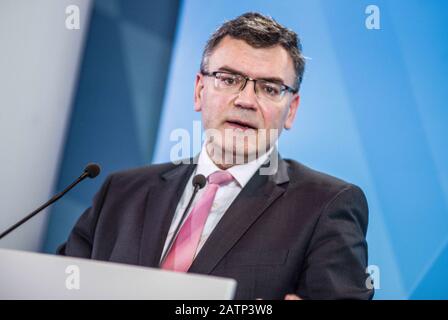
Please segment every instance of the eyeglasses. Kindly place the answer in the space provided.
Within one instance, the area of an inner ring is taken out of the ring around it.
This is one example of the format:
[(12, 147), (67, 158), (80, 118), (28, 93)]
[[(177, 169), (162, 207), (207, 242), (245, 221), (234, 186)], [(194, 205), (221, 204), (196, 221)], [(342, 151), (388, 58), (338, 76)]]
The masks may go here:
[(216, 89), (231, 94), (236, 94), (242, 91), (246, 86), (248, 81), (254, 81), (254, 88), (256, 95), (259, 99), (275, 102), (280, 102), (288, 91), (293, 94), (298, 93), (298, 89), (294, 89), (284, 84), (265, 80), (263, 79), (254, 79), (238, 74), (220, 71), (210, 73), (202, 71), (201, 73), (205, 76), (214, 77), (214, 84)]

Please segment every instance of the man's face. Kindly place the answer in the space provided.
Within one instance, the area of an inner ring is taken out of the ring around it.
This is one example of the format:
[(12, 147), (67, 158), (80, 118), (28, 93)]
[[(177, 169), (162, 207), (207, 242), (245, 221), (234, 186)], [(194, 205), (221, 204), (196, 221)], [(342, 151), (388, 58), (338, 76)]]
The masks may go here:
[[(299, 95), (286, 92), (281, 100), (277, 102), (260, 99), (260, 95), (255, 94), (253, 81), (248, 81), (244, 89), (239, 92), (229, 93), (215, 87), (215, 78), (198, 73), (196, 77), (195, 90), (195, 111), (202, 112), (202, 122), (206, 131), (213, 128), (215, 133), (220, 133), (223, 139), (213, 139), (214, 148), (220, 148), (224, 152), (230, 152), (234, 155), (246, 155), (262, 154), (274, 144), (275, 140), (269, 138), (269, 134), (277, 132), (279, 136), (283, 128), (287, 129), (291, 128), (299, 103)], [(275, 79), (290, 87), (295, 88), (295, 74), (292, 59), (284, 48), (279, 45), (268, 48), (255, 48), (243, 41), (228, 36), (222, 39), (209, 57), (206, 72), (222, 71), (235, 73), (255, 79)], [(227, 131), (227, 138), (230, 132), (233, 139), (225, 139)], [(238, 141), (245, 139), (245, 143), (239, 145)], [(256, 139), (246, 139), (249, 135)]]

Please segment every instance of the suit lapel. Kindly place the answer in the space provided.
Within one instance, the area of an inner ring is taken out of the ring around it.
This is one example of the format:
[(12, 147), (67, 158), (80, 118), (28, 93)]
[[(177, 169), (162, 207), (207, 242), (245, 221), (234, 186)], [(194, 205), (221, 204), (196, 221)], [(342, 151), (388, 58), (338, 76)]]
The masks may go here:
[(158, 267), (163, 248), (177, 205), (179, 202), (186, 184), (197, 165), (191, 164), (182, 164), (176, 166), (174, 169), (161, 173), (159, 183), (149, 187), (147, 194), (144, 223), (143, 228), (140, 247), (139, 264), (150, 267)]
[(212, 232), (191, 266), (188, 272), (210, 274), (216, 266), (225, 255), (238, 241), (251, 226), (275, 200), (283, 194), (285, 189), (279, 185), (289, 181), (286, 162), (278, 157), (278, 171), (273, 175), (261, 175), (257, 172), (243, 189), (221, 219), (218, 224)]

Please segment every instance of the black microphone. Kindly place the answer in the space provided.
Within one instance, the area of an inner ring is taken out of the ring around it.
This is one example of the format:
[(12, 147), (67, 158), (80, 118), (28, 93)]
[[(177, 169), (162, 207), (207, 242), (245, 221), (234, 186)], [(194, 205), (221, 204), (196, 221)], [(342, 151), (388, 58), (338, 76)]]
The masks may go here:
[(192, 203), (199, 189), (201, 189), (205, 186), (207, 181), (204, 175), (200, 174), (198, 174), (193, 178), (192, 183), (194, 188), (193, 193), (186, 207), (176, 228), (164, 254), (162, 259), (160, 261), (160, 267), (163, 264), (174, 242), (178, 232), (183, 223), (185, 218)]
[(51, 199), (31, 213), (21, 220), (0, 234), (0, 239), (1, 239), (10, 233), (30, 219), (47, 207), (58, 200), (63, 196), (81, 181), (88, 177), (91, 178), (95, 178), (100, 172), (100, 166), (94, 163), (89, 163), (85, 168), (82, 174), (71, 184), (65, 189), (61, 192), (52, 197)]

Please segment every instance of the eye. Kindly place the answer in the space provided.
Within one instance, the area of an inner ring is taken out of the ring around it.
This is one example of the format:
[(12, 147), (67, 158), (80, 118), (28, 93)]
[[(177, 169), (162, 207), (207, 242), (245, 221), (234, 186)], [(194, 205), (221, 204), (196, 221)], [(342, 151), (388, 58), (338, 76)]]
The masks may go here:
[(262, 89), (264, 93), (268, 94), (270, 96), (274, 97), (280, 95), (281, 91), (281, 89), (279, 85), (272, 83), (263, 83), (262, 85)]
[(218, 74), (218, 78), (223, 85), (226, 86), (234, 86), (238, 84), (239, 82), (237, 77), (233, 75), (223, 74)]

